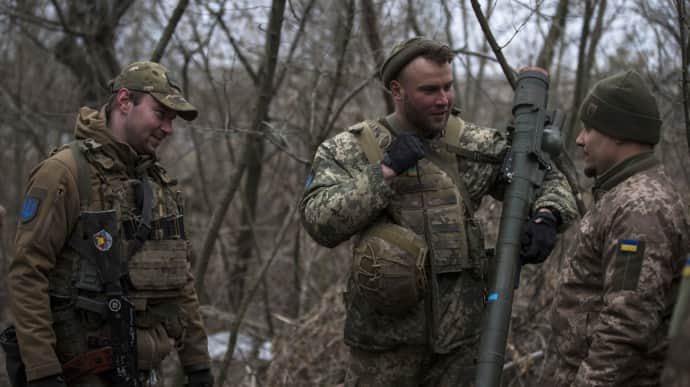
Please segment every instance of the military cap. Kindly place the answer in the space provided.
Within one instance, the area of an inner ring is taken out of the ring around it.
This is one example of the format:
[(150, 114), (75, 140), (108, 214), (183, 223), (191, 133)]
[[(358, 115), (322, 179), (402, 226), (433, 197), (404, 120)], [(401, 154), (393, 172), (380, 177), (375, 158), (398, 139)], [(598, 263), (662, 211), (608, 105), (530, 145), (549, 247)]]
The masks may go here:
[(640, 74), (632, 70), (628, 70), (603, 79), (597, 83), (586, 97), (580, 108), (579, 115), (585, 126), (596, 130), (616, 139), (627, 140), (654, 145), (659, 143), (661, 122), (660, 115), (655, 98), (649, 90)]
[(158, 63), (147, 61), (141, 61), (132, 63), (125, 67), (117, 77), (110, 81), (111, 92), (114, 93), (123, 88), (148, 93), (161, 104), (177, 112), (179, 116), (188, 121), (194, 120), (198, 114), (197, 109), (182, 96), (180, 87), (171, 80), (168, 69)]
[[(395, 45), (381, 67), (379, 75), (386, 89), (388, 89), (390, 81), (394, 79), (407, 64), (420, 55), (424, 53), (436, 50), (448, 50), (449, 53), (452, 53), (447, 45), (433, 40), (422, 37), (414, 37), (400, 42)], [(453, 55), (449, 54), (449, 62)]]

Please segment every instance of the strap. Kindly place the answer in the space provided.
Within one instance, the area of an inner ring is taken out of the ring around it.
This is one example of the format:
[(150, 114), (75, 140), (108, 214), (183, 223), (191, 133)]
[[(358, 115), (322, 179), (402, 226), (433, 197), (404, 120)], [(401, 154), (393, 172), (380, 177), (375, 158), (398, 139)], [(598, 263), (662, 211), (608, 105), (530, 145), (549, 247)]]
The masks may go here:
[(91, 184), (91, 170), (82, 150), (82, 141), (77, 140), (70, 143), (69, 147), (71, 150), (77, 166), (77, 182), (79, 195), (80, 207), (82, 210), (86, 210), (90, 204)]
[(383, 153), (375, 137), (371, 126), (367, 120), (350, 129), (350, 132), (354, 134), (358, 140), (361, 148), (365, 154), (370, 164), (378, 164), (383, 158)]
[(421, 255), (426, 255), (427, 248), (423, 242), (415, 238), (410, 238), (402, 233), (398, 232), (400, 226), (387, 223), (381, 223), (369, 229), (366, 233), (369, 236), (380, 238), (402, 249), (413, 256), (418, 257)]
[(129, 248), (127, 258), (128, 260), (141, 249), (144, 243), (149, 237), (151, 229), (151, 217), (153, 198), (152, 190), (147, 176), (143, 175), (137, 188), (137, 196), (141, 198), (142, 207), (141, 210), (141, 220), (137, 226), (136, 230), (133, 235), (134, 239), (129, 244)]

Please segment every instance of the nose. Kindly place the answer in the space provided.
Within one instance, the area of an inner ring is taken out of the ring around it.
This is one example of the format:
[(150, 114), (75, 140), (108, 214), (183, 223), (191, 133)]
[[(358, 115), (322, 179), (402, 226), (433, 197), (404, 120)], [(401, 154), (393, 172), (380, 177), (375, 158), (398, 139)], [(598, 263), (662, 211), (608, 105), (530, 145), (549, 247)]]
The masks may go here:
[(437, 99), (436, 103), (439, 105), (447, 106), (452, 97), (452, 96), (449, 91), (445, 90), (441, 90)]
[(576, 138), (576, 145), (580, 146), (584, 146), (585, 145), (584, 136), (585, 138), (584, 129), (582, 129)]
[(161, 130), (167, 135), (165, 136), (171, 135), (173, 131), (173, 126), (172, 119), (168, 118), (165, 118), (162, 122), (161, 126)]

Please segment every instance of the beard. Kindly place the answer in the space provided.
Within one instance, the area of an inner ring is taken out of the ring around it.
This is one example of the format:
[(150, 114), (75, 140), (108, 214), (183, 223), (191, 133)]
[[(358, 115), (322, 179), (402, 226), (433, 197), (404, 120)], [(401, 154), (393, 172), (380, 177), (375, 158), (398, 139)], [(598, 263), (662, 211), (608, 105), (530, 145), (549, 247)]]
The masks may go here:
[(435, 122), (429, 117), (427, 116), (425, 112), (415, 106), (406, 95), (403, 98), (403, 106), (404, 110), (403, 112), (406, 120), (427, 137), (434, 137), (445, 129), (447, 123), (448, 115), (441, 123)]

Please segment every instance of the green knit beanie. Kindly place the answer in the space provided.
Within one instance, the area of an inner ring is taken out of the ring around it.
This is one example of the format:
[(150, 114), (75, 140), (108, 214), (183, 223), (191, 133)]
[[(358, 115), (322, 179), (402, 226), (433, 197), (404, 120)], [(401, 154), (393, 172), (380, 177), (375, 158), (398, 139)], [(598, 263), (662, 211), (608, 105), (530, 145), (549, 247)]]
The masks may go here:
[(423, 37), (415, 37), (399, 42), (394, 46), (381, 67), (379, 75), (386, 89), (389, 89), (389, 84), (400, 72), (407, 64), (417, 57), (424, 54), (433, 53), (450, 62), (453, 57), (453, 53), (448, 45)]
[(654, 97), (639, 74), (632, 69), (606, 78), (598, 82), (589, 93), (580, 107), (579, 116), (586, 127), (594, 129), (616, 139), (627, 140), (654, 145), (659, 142), (661, 121), (659, 111)]

